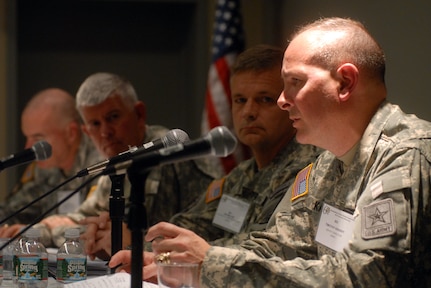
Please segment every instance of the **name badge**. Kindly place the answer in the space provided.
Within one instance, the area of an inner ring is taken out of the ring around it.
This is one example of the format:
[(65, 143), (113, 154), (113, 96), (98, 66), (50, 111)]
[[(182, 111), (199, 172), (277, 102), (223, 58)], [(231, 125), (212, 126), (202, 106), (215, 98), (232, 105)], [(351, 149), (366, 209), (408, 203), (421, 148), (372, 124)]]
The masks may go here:
[(349, 240), (351, 239), (354, 226), (354, 220), (353, 215), (350, 214), (325, 203), (324, 202), (322, 209), (321, 215), (315, 240), (319, 243), (329, 248), (338, 252), (342, 252), (343, 248), (347, 247)]
[(237, 233), (241, 230), (251, 203), (233, 197), (228, 195), (222, 195), (213, 220), (213, 225), (214, 225), (232, 233)]
[[(61, 214), (65, 214), (76, 211), (77, 210), (80, 204), (80, 193), (78, 192), (73, 195), (73, 196), (63, 203), (58, 207), (58, 213)], [(74, 191), (71, 191), (67, 190), (57, 191), (57, 203), (58, 203), (68, 196)]]

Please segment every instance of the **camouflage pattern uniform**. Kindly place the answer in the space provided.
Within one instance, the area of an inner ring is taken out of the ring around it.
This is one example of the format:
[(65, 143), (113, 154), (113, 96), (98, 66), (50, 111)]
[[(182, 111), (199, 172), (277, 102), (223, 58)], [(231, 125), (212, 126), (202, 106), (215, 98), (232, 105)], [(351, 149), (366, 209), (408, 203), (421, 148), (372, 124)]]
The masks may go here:
[[(291, 209), (277, 214), (276, 225), (266, 232), (255, 232), (250, 234), (250, 239), (243, 242), (240, 249), (213, 247), (207, 253), (201, 271), (202, 287), (431, 287), (431, 229), (429, 225), (431, 218), (431, 211), (429, 206), (431, 165), (431, 123), (419, 119), (413, 115), (406, 115), (396, 106), (385, 102), (374, 116), (364, 134), (351, 164), (340, 170), (340, 161), (328, 152), (323, 152), (312, 168), (307, 181), (309, 189), (291, 202)], [(343, 251), (335, 253), (315, 242), (315, 238), (323, 202), (353, 214), (353, 234)]]
[[(145, 184), (145, 205), (147, 214), (148, 224), (151, 225), (161, 221), (167, 221), (175, 214), (187, 208), (192, 205), (214, 178), (219, 176), (207, 163), (206, 159), (199, 159), (194, 161), (186, 161), (157, 167), (151, 170), (146, 179)], [(111, 181), (109, 176), (103, 176), (99, 179), (98, 186), (91, 197), (90, 197), (82, 204), (77, 212), (68, 214), (71, 219), (77, 222), (85, 217), (96, 216), (104, 211), (109, 211), (109, 197), (111, 193)], [(166, 135), (169, 129), (159, 126), (146, 126), (146, 134), (145, 143), (161, 138)], [(67, 227), (59, 227), (50, 232), (55, 246), (60, 246), (64, 239), (64, 232)], [(125, 181), (124, 196), (127, 207), (129, 203), (130, 189), (130, 185), (129, 181)]]
[[(268, 166), (258, 171), (256, 163), (253, 158), (242, 162), (235, 168), (227, 176), (220, 180), (216, 180), (209, 186), (205, 195), (202, 195), (198, 203), (192, 208), (186, 212), (175, 215), (170, 222), (193, 231), (208, 241), (217, 240), (211, 244), (222, 246), (239, 242), (248, 234), (245, 232), (264, 230), (269, 219), (273, 211), (292, 183), (298, 171), (315, 160), (321, 150), (311, 145), (302, 145), (292, 140), (280, 151)], [(237, 199), (243, 200), (251, 204), (248, 210), (247, 215), (239, 234), (234, 234), (212, 224), (222, 194), (231, 196)], [(221, 183), (216, 185), (213, 183)]]
[[(5, 201), (6, 205), (0, 208), (0, 219), (3, 219), (26, 205), (40, 196), (50, 191), (74, 175), (83, 168), (91, 165), (100, 161), (101, 157), (89, 138), (83, 134), (77, 156), (70, 172), (66, 175), (59, 168), (45, 169), (39, 168), (34, 162), (28, 165), (19, 182), (14, 188), (13, 192), (9, 195)], [(18, 223), (25, 224), (29, 224), (48, 210), (56, 203), (58, 202), (57, 193), (51, 193), (50, 195), (33, 204), (29, 207), (5, 223), (12, 224)], [(74, 179), (55, 191), (73, 191), (87, 179), (83, 177), (78, 180)], [(91, 182), (85, 188), (80, 190), (80, 204), (84, 201), (92, 187), (97, 181)], [(57, 214), (57, 210), (54, 210), (47, 215)]]

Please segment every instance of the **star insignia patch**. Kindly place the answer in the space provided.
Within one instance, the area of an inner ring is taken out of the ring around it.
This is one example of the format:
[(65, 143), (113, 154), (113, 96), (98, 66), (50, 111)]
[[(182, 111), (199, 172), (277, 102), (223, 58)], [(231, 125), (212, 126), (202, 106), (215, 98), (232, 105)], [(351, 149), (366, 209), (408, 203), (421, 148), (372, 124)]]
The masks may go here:
[(396, 225), (393, 200), (389, 198), (380, 201), (374, 202), (371, 204), (362, 208), (362, 214), (361, 218), (362, 224), (361, 230), (362, 238), (367, 239), (372, 239), (395, 234), (396, 230)]

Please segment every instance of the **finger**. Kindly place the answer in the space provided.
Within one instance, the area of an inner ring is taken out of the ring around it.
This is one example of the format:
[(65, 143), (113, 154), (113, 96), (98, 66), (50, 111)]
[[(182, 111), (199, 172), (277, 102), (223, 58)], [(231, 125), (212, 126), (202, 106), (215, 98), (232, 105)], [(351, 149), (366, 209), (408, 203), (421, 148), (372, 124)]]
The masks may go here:
[(98, 226), (96, 224), (92, 223), (93, 224), (87, 224), (85, 231), (80, 236), (81, 239), (86, 241), (90, 241), (96, 237), (96, 234), (98, 230)]
[(87, 227), (86, 232), (85, 232), (81, 235), (80, 239), (84, 240), (84, 247), (87, 254), (91, 254), (92, 249), (93, 251), (93, 247), (95, 244), (96, 240), (95, 238), (97, 229), (97, 225), (93, 224), (88, 224)]
[(92, 249), (91, 253), (101, 254), (110, 256), (112, 251), (110, 238), (108, 237), (104, 238), (103, 238), (96, 242)]
[(157, 265), (154, 263), (152, 263), (152, 264), (144, 266), (143, 269), (143, 276), (144, 280), (151, 282), (152, 282), (154, 281), (154, 277), (157, 277)]
[(168, 238), (160, 239), (160, 238), (156, 241), (152, 241), (152, 247), (153, 251), (157, 253), (168, 252), (176, 251), (177, 252), (189, 251), (193, 250), (194, 247), (189, 245), (194, 245), (193, 239), (188, 237), (176, 237), (174, 238)]
[(127, 265), (131, 263), (131, 251), (129, 250), (120, 250), (112, 256), (108, 264), (109, 267), (112, 268), (117, 266), (120, 264)]
[(99, 221), (99, 217), (97, 216), (90, 216), (92, 217), (87, 217), (79, 221), (79, 224), (86, 225), (91, 224), (95, 224), (97, 225)]
[(107, 224), (111, 222), (110, 214), (107, 212), (102, 212), (99, 216), (99, 226), (101, 229), (105, 229), (107, 226)]
[(177, 236), (179, 234), (185, 229), (179, 227), (173, 224), (165, 222), (160, 222), (149, 228), (144, 240), (150, 242), (156, 238), (160, 237), (167, 238), (173, 238)]
[(10, 238), (13, 237), (20, 232), (21, 228), (25, 226), (23, 225), (16, 224), (14, 225), (13, 225), (4, 229), (4, 231), (2, 233), (2, 237), (6, 238)]
[(144, 252), (143, 255), (143, 264), (144, 266), (149, 265), (153, 263), (154, 263), (154, 261), (155, 253), (151, 252)]
[(8, 229), (9, 225), (7, 224), (3, 225), (0, 229), (0, 237), (4, 237), (4, 234), (7, 229)]
[(111, 237), (111, 231), (109, 230), (97, 230), (96, 234), (95, 232), (95, 237), (96, 241), (99, 241), (101, 239), (105, 239), (103, 238), (110, 239)]

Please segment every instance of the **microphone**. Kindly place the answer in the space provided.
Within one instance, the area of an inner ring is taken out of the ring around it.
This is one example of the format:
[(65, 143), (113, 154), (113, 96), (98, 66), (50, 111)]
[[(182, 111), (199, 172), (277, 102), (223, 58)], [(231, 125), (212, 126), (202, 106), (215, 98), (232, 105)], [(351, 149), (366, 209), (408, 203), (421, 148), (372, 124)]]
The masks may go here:
[(27, 163), (36, 160), (44, 160), (50, 157), (52, 153), (52, 148), (50, 144), (45, 141), (40, 141), (36, 143), (31, 147), (25, 150), (8, 156), (0, 160), (0, 171), (6, 168)]
[(77, 173), (77, 177), (81, 177), (98, 173), (102, 171), (109, 165), (114, 165), (121, 162), (128, 160), (136, 155), (146, 154), (146, 153), (163, 148), (164, 148), (188, 141), (189, 137), (187, 133), (180, 129), (173, 129), (168, 132), (165, 136), (159, 139), (143, 144), (142, 147), (132, 147), (128, 150), (106, 160), (98, 163), (82, 170)]
[(128, 168), (132, 169), (136, 168), (143, 171), (152, 168), (161, 164), (167, 164), (175, 162), (184, 161), (210, 155), (218, 157), (224, 157), (232, 153), (235, 149), (237, 144), (237, 139), (226, 126), (219, 126), (214, 128), (205, 136), (199, 139), (182, 143), (138, 156), (114, 165), (108, 165), (102, 173), (104, 175), (117, 175), (126, 173)]

